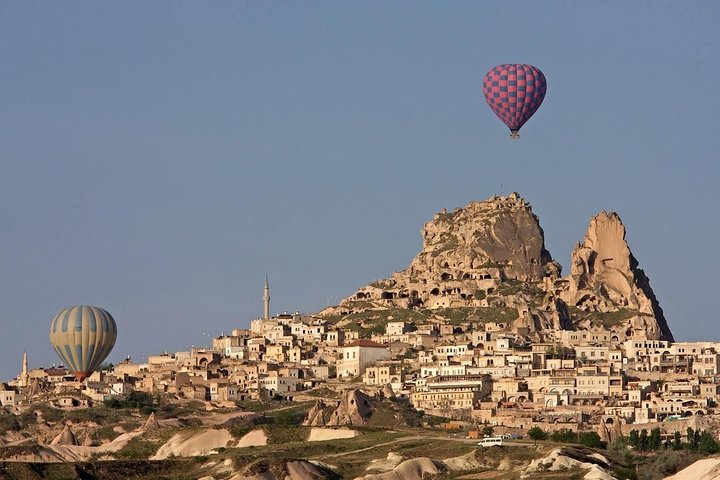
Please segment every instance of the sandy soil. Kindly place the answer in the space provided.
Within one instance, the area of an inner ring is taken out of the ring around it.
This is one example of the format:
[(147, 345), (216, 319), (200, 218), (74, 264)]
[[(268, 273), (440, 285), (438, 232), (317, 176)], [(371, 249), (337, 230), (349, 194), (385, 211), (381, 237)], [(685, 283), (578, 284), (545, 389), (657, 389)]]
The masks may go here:
[(429, 458), (424, 457), (420, 457), (410, 460), (404, 461), (391, 471), (380, 474), (373, 474), (359, 477), (355, 480), (422, 480), (425, 474), (434, 475), (439, 472), (436, 466)]
[(477, 460), (475, 456), (475, 452), (473, 451), (461, 456), (444, 459), (443, 462), (449, 469), (455, 471), (472, 470), (477, 469), (482, 467), (482, 464)]
[(347, 428), (312, 428), (307, 441), (311, 442), (353, 438), (360, 435), (360, 432)]
[(720, 458), (712, 458), (700, 460), (671, 476), (666, 478), (665, 480), (711, 480), (720, 479)]
[(242, 448), (242, 447), (259, 446), (267, 445), (268, 441), (267, 435), (265, 431), (261, 429), (257, 429), (250, 432), (243, 436), (235, 445), (235, 447)]
[(389, 452), (387, 458), (373, 459), (370, 463), (366, 468), (367, 471), (376, 471), (383, 472), (388, 471), (393, 469), (403, 461), (405, 458), (398, 454), (393, 452)]
[(214, 450), (218, 448), (227, 447), (229, 443), (233, 441), (233, 437), (226, 429), (207, 429), (207, 430), (197, 433), (188, 437), (186, 434), (180, 433), (173, 436), (167, 443), (160, 447), (155, 455), (149, 459), (154, 460), (160, 460), (168, 458), (171, 456), (179, 456), (183, 457), (205, 455), (209, 454)]
[(616, 480), (612, 476), (599, 466), (593, 463), (580, 461), (564, 455), (562, 449), (558, 448), (552, 451), (544, 458), (532, 461), (530, 465), (524, 469), (520, 478), (532, 478), (537, 472), (570, 470), (575, 467), (589, 470), (582, 479), (587, 480)]
[[(282, 480), (310, 480), (326, 478), (318, 467), (312, 463), (302, 460), (286, 462), (287, 474)], [(267, 470), (251, 475), (236, 474), (227, 480), (280, 480), (273, 472)]]

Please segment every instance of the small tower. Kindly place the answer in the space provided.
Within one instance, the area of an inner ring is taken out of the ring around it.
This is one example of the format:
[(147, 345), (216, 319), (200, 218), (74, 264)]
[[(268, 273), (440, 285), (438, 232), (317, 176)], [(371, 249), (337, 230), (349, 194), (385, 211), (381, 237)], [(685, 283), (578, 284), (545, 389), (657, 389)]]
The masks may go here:
[(25, 387), (29, 385), (29, 378), (28, 363), (27, 352), (25, 349), (23, 356), (22, 370), (20, 378), (20, 386)]
[(264, 311), (263, 318), (267, 320), (270, 316), (270, 292), (269, 283), (267, 275), (265, 280), (263, 300), (264, 302)]

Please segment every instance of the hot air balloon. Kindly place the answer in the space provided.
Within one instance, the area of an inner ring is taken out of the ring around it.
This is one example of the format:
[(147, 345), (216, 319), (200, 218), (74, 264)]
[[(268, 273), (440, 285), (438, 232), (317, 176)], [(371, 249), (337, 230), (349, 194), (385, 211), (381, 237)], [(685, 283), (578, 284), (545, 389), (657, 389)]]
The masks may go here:
[(64, 309), (55, 316), (50, 325), (49, 336), (52, 346), (68, 368), (72, 371), (78, 381), (82, 381), (93, 373), (108, 355), (114, 346), (117, 335), (117, 326), (112, 316), (104, 309), (92, 306), (73, 306)]
[(492, 68), (485, 76), (483, 82), (483, 93), (488, 104), (493, 111), (510, 129), (512, 139), (519, 139), (519, 130), (537, 110), (543, 101), (546, 93), (546, 79), (542, 72), (534, 66), (522, 64), (504, 64)]

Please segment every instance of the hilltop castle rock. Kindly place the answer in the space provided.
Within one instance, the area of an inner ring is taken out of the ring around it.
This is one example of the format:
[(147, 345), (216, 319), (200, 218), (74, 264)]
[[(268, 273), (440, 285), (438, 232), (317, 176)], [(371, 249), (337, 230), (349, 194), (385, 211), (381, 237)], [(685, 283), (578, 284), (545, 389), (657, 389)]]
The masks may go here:
[(625, 336), (635, 338), (639, 336), (656, 339), (674, 340), (658, 302), (650, 286), (649, 281), (643, 270), (638, 268), (638, 262), (632, 254), (625, 239), (625, 228), (618, 214), (603, 211), (592, 218), (583, 242), (578, 244), (572, 253), (572, 262), (570, 275), (558, 283), (558, 293), (564, 302), (585, 311), (606, 313), (623, 311), (628, 313), (628, 320), (619, 326), (626, 329)]
[(361, 312), (400, 309), (422, 309), (439, 312), (443, 309), (461, 309), (469, 307), (467, 321), (493, 321), (492, 314), (500, 311), (503, 315), (494, 328), (530, 338), (549, 340), (562, 330), (586, 329), (611, 331), (617, 339), (639, 338), (672, 340), (672, 335), (646, 276), (631, 252), (625, 239), (625, 228), (617, 214), (604, 212), (593, 217), (584, 240), (573, 251), (570, 275), (561, 276), (562, 268), (545, 248), (543, 230), (530, 204), (515, 192), (506, 197), (495, 197), (447, 212), (440, 212), (422, 228), (423, 248), (407, 269), (393, 274), (391, 278), (376, 281), (360, 289), (337, 306), (328, 309), (322, 314), (345, 315)]

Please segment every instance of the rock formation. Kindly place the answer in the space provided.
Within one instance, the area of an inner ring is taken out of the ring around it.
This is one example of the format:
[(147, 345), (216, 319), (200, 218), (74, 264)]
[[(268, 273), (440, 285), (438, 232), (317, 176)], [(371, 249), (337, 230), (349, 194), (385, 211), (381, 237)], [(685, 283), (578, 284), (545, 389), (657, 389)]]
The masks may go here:
[(363, 392), (357, 389), (353, 389), (345, 392), (342, 397), (340, 403), (335, 411), (333, 411), (327, 423), (328, 426), (366, 426), (366, 420), (372, 412), (372, 407), (370, 401), (370, 397)]
[(377, 474), (371, 474), (356, 478), (355, 480), (395, 480), (399, 479), (408, 480), (422, 480), (429, 477), (432, 478), (441, 473), (436, 464), (430, 458), (424, 457), (419, 457), (402, 462), (392, 470), (388, 472)]
[(75, 446), (79, 444), (78, 443), (76, 437), (72, 431), (70, 430), (69, 426), (65, 426), (61, 433), (59, 434), (52, 440), (51, 445), (71, 445)]
[(405, 309), (440, 312), (440, 316), (449, 309), (468, 309), (463, 313), (468, 323), (496, 321), (497, 330), (536, 340), (553, 340), (553, 332), (576, 329), (609, 330), (616, 341), (637, 338), (673, 340), (672, 334), (646, 277), (625, 241), (625, 228), (617, 214), (604, 212), (593, 217), (584, 239), (572, 253), (572, 263), (569, 276), (561, 277), (562, 269), (545, 248), (543, 231), (529, 203), (514, 193), (506, 197), (495, 197), (447, 212), (438, 213), (422, 230), (423, 247), (407, 269), (393, 274), (391, 278), (376, 281), (362, 288), (336, 306), (324, 310), (321, 315), (342, 315), (371, 311), (378, 314), (365, 318), (393, 319), (378, 312)]
[(494, 197), (487, 201), (470, 203), (467, 207), (457, 209), (450, 213), (443, 212), (435, 215), (434, 219), (426, 224), (422, 232), (423, 240), (423, 250), (412, 262), (409, 268), (397, 279), (417, 277), (434, 281), (459, 280), (484, 276), (514, 279), (524, 281), (538, 281), (546, 275), (546, 265), (553, 260), (544, 245), (544, 236), (537, 217), (533, 213), (529, 203), (514, 193), (507, 197)]
[(445, 211), (437, 214), (422, 230), (423, 248), (405, 271), (395, 273), (391, 279), (378, 281), (358, 291), (351, 300), (374, 300), (401, 307), (423, 306), (429, 308), (472, 305), (481, 301), (488, 289), (493, 289), (500, 283), (507, 280), (534, 282), (552, 274), (559, 275), (560, 267), (552, 259), (544, 244), (544, 236), (537, 217), (533, 213), (529, 203), (514, 193), (507, 197), (494, 197), (486, 201), (473, 203), (449, 213)]
[(143, 431), (151, 431), (159, 429), (159, 424), (156, 417), (155, 416), (153, 411), (150, 415), (142, 428)]
[(390, 383), (384, 385), (382, 392), (384, 398), (390, 399), (395, 397), (395, 394), (391, 385)]
[(263, 459), (253, 463), (242, 472), (230, 477), (235, 480), (338, 480), (343, 478), (328, 467), (317, 462), (313, 463), (306, 460)]
[(304, 426), (313, 426), (318, 427), (325, 426), (326, 422), (325, 423), (324, 413), (325, 405), (322, 400), (318, 400), (314, 406), (309, 410), (302, 424)]
[(622, 425), (625, 421), (618, 416), (611, 415), (607, 416), (603, 416), (598, 426), (598, 434), (601, 440), (609, 444), (622, 437)]
[(643, 338), (673, 340), (672, 334), (668, 326), (658, 302), (651, 288), (647, 277), (632, 254), (625, 239), (625, 228), (618, 214), (603, 211), (592, 218), (583, 242), (578, 244), (572, 254), (572, 262), (570, 275), (557, 283), (559, 296), (569, 305), (574, 306), (584, 311), (601, 313), (616, 312), (624, 312), (623, 322), (619, 325), (610, 325), (614, 331), (627, 338)]

